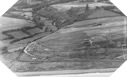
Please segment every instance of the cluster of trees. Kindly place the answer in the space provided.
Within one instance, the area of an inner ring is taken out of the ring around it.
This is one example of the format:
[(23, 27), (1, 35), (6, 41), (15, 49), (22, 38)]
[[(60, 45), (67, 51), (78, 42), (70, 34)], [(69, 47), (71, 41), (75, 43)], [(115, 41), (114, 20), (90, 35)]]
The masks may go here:
[[(81, 10), (80, 8), (73, 8), (73, 7), (69, 10), (65, 12), (61, 11), (59, 11), (56, 9), (50, 6), (50, 5), (55, 4), (67, 2), (74, 1), (76, 0), (38, 0), (43, 2), (41, 3), (36, 5), (35, 3), (35, 5), (31, 5), (27, 4), (27, 1), (18, 0), (20, 1), (15, 5), (14, 6), (14, 7), (18, 7), (18, 9), (19, 7), (21, 12), (21, 9), (22, 8), (22, 9), (25, 8), (25, 9), (27, 8), (31, 8), (33, 9), (29, 12), (32, 12), (32, 17), (24, 16), (26, 19), (27, 20), (29, 20), (35, 23), (37, 27), (38, 26), (41, 30), (42, 27), (43, 29), (45, 25), (46, 26), (43, 21), (40, 20), (41, 17), (43, 17), (47, 19), (52, 21), (51, 25), (58, 28), (56, 29), (59, 29), (65, 26), (73, 23), (77, 21), (78, 20), (83, 20), (85, 17), (86, 19), (89, 13), (88, 10), (89, 12), (89, 6), (87, 3), (86, 7), (84, 7), (82, 11), (85, 13), (80, 14)], [(20, 9), (20, 7), (18, 6), (20, 5), (23, 6)], [(24, 13), (26, 12), (24, 11), (23, 11)], [(47, 29), (46, 27), (45, 29)]]
[[(37, 13), (38, 15), (46, 18), (50, 20), (52, 20), (52, 25), (57, 27), (59, 30), (62, 26), (63, 27), (67, 25), (71, 24), (77, 20), (80, 16), (77, 16), (80, 14), (77, 14), (78, 12), (79, 11), (74, 9), (76, 8), (72, 8), (66, 12), (61, 12), (56, 9), (52, 7), (49, 6), (53, 4), (68, 2), (72, 1), (76, 1), (74, 0), (52, 0), (54, 1), (49, 0), (45, 2), (45, 0), (42, 1), (43, 3), (38, 5), (34, 7), (32, 7), (33, 11), (33, 15)], [(89, 11), (89, 7), (87, 4), (85, 9), (84, 7), (85, 12), (86, 11)], [(36, 20), (36, 19), (35, 15), (33, 18)], [(41, 5), (43, 4), (44, 2), (44, 5)], [(86, 16), (88, 15), (87, 13)], [(33, 22), (35, 22), (34, 20)]]
[[(21, 17), (15, 15), (11, 16), (13, 15), (8, 15), (11, 17), (17, 17), (22, 19), (22, 18), (30, 21), (34, 22), (39, 28), (43, 28), (41, 27), (46, 25), (43, 23), (44, 22), (39, 19), (42, 17), (48, 18), (47, 19), (52, 21), (52, 26), (54, 26), (58, 28), (59, 29), (65, 26), (73, 23), (78, 19), (81, 17), (77, 15), (80, 15), (77, 13), (79, 13), (78, 11), (80, 10), (75, 10), (75, 8), (71, 8), (71, 9), (65, 12), (58, 11), (58, 10), (52, 7), (49, 6), (51, 5), (61, 3), (71, 2), (72, 1), (76, 1), (74, 0), (37, 0), (38, 1), (39, 1), (43, 2), (39, 4), (34, 4), (32, 5), (27, 2), (31, 2), (33, 2), (32, 1), (33, 0), (19, 0), (11, 9), (14, 7), (19, 8), (16, 10), (15, 11), (19, 11), (18, 9), (20, 9), (20, 13), (21, 12), (26, 13), (25, 12), (24, 10), (21, 11), (21, 9), (25, 9), (31, 8), (32, 10), (25, 11), (28, 12), (28, 11), (31, 12), (32, 12), (32, 17), (29, 17), (25, 15), (24, 16), (24, 18), (23, 17), (23, 16), (19, 16)], [(88, 11), (89, 10), (89, 6), (87, 4), (86, 8), (83, 9), (86, 10)], [(9, 14), (10, 11), (12, 11), (14, 10), (11, 10), (7, 12)], [(37, 1), (36, 0), (35, 1), (33, 1), (34, 3), (35, 2)], [(6, 14), (5, 15), (6, 17)]]

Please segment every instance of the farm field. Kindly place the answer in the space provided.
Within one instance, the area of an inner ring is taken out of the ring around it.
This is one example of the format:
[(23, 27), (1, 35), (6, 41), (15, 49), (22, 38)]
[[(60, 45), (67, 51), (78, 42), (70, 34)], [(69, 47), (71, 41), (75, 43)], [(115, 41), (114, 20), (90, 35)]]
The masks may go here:
[[(127, 18), (120, 12), (114, 10), (118, 10), (114, 5), (104, 2), (84, 2), (84, 3), (74, 0), (70, 1), (66, 0), (65, 2), (61, 0), (51, 0), (53, 1), (48, 0), (44, 5), (43, 1), (27, 3), (26, 1), (21, 1), (17, 3), (4, 14), (0, 19), (0, 60), (10, 69), (18, 75), (34, 75), (51, 74), (58, 71), (65, 73), (68, 73), (65, 71), (73, 71), (69, 73), (75, 73), (76, 70), (79, 73), (85, 73), (106, 72), (113, 72), (120, 67), (123, 62), (127, 59), (126, 44), (127, 34), (126, 26), (127, 28), (127, 22), (126, 24)], [(20, 8), (19, 5), (23, 5)]]

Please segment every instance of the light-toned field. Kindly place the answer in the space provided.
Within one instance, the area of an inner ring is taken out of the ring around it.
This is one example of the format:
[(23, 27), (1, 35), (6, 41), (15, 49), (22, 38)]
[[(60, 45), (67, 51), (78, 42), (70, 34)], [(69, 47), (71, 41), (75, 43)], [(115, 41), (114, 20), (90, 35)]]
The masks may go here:
[(5, 17), (0, 17), (0, 31), (8, 30), (13, 29), (20, 28), (24, 26), (34, 26), (34, 24), (33, 23), (29, 23), (25, 20), (13, 18)]
[(86, 4), (89, 4), (89, 7), (93, 9), (94, 8), (97, 6), (99, 7), (104, 6), (115, 6), (111, 4), (101, 3), (94, 3), (90, 2), (86, 3), (88, 2), (84, 3), (80, 3), (74, 2), (76, 3), (72, 2), (74, 3), (71, 2), (70, 3), (56, 4), (51, 6), (58, 9), (59, 10), (68, 10), (72, 7), (86, 7)]

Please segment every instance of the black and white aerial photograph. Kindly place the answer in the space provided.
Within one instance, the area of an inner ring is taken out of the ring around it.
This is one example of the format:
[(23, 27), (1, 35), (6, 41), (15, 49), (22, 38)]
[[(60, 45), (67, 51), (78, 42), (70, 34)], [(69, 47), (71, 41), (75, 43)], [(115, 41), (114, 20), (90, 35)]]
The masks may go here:
[(0, 60), (14, 73), (19, 76), (31, 76), (50, 75), (65, 74), (96, 73), (115, 72), (127, 59), (127, 18), (111, 1), (107, 0), (18, 0), (15, 4), (6, 11), (0, 18)]

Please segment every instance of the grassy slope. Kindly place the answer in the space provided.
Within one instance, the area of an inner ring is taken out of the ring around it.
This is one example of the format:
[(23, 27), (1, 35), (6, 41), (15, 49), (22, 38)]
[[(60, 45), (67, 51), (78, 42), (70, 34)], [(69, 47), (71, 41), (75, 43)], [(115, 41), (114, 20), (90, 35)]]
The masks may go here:
[[(23, 61), (23, 64), (21, 65), (18, 64), (21, 62), (15, 62), (11, 68), (12, 70), (20, 72), (29, 71), (43, 71), (66, 70), (88, 69), (95, 68), (93, 69), (108, 68), (116, 68), (120, 66), (124, 61), (125, 60), (112, 60), (123, 53), (121, 49), (116, 47), (117, 48), (109, 48), (108, 53), (108, 55), (104, 58), (106, 59), (100, 59), (104, 56), (101, 55), (89, 57), (89, 58), (83, 55), (81, 50), (81, 54), (80, 51), (72, 51), (72, 50), (77, 47), (74, 45), (76, 45), (80, 42), (82, 42), (82, 40), (85, 36), (83, 32), (88, 32), (88, 35), (91, 35), (91, 37), (94, 37), (93, 34), (98, 34), (99, 36), (101, 32), (101, 34), (106, 34), (102, 32), (109, 30), (110, 28), (112, 32), (117, 34), (117, 33), (119, 34), (119, 30), (123, 30), (124, 25), (115, 23), (113, 24), (115, 25), (111, 26), (112, 24), (103, 25), (102, 27), (97, 27), (90, 29), (83, 28), (79, 28), (78, 31), (65, 32), (66, 29), (62, 29), (57, 32), (43, 38), (37, 41), (42, 45), (47, 46), (47, 47), (55, 49), (57, 51), (51, 52), (53, 51), (43, 51), (43, 47), (39, 54), (35, 53), (34, 53), (35, 51), (33, 51), (33, 54), (40, 56), (40, 59), (31, 59), (28, 55), (22, 54), (19, 59), (19, 60)], [(44, 59), (44, 55), (46, 58), (46, 55), (50, 57), (48, 59)], [(99, 33), (94, 32), (95, 30), (99, 31)], [(122, 40), (124, 36), (120, 36), (120, 37)], [(73, 49), (69, 51), (68, 48)], [(69, 31), (72, 28), (68, 29)], [(62, 33), (63, 30), (65, 33)], [(25, 68), (20, 68), (20, 67), (24, 67)], [(31, 45), (28, 46), (31, 47)], [(38, 51), (38, 50), (36, 51), (37, 53)], [(113, 37), (112, 39), (114, 39)], [(57, 57), (56, 55), (57, 53)], [(41, 43), (42, 42), (44, 43)], [(28, 62), (29, 61), (31, 62)], [(16, 68), (18, 69), (15, 69)]]
[[(95, 60), (96, 59), (94, 58), (99, 59), (100, 56), (96, 57), (98, 56), (93, 57), (94, 59), (92, 59), (88, 61), (86, 56), (85, 58), (82, 53), (75, 53), (71, 55), (68, 56), (68, 53), (71, 53), (64, 50), (64, 46), (69, 46), (68, 47), (73, 49), (78, 42), (82, 42), (82, 40), (85, 36), (84, 33), (87, 32), (91, 37), (97, 34), (99, 35), (102, 34), (106, 34), (103, 32), (107, 32), (110, 28), (117, 34), (117, 31), (119, 31), (123, 30), (123, 22), (122, 25), (115, 22), (119, 22), (123, 21), (123, 18), (121, 17), (116, 17), (112, 18), (105, 18), (92, 20), (88, 20), (75, 23), (71, 25), (68, 26), (72, 27), (67, 29), (67, 28), (62, 29), (46, 37), (39, 40), (38, 41), (45, 42), (45, 46), (46, 45), (50, 47), (54, 48), (59, 51), (60, 50), (64, 52), (57, 52), (55, 53), (61, 55), (59, 56), (54, 55), (55, 52), (47, 52), (46, 51), (46, 55), (52, 54), (51, 56), (52, 56), (49, 60), (45, 60), (49, 62), (42, 62), (44, 61), (43, 58), (39, 59), (31, 59), (33, 58), (29, 56), (24, 53), (23, 54), (23, 50), (19, 50), (19, 51), (13, 53), (1, 54), (0, 54), (2, 58), (4, 63), (13, 71), (20, 72), (41, 71), (45, 71), (64, 70), (70, 70), (85, 69), (89, 69), (93, 68), (97, 69), (104, 68), (116, 68), (120, 66), (123, 62), (123, 60), (119, 61), (113, 61), (115, 62), (109, 61), (107, 62), (107, 58), (109, 60), (109, 59), (111, 60), (117, 56), (121, 55), (122, 53), (121, 49), (114, 48), (109, 49), (108, 53), (109, 55), (107, 56), (105, 61)], [(20, 27), (16, 25), (18, 25), (21, 24), (22, 27), (23, 26), (27, 24), (22, 24), (24, 21), (17, 22), (17, 19), (13, 21), (8, 21), (8, 18), (4, 21), (8, 22), (7, 25), (8, 26), (12, 27), (10, 28)], [(23, 40), (20, 41), (14, 44), (15, 48), (22, 46), (23, 46), (27, 45), (22, 43), (25, 43), (36, 38), (36, 37), (40, 37), (41, 34), (36, 36), (35, 37)], [(103, 25), (102, 27), (96, 27), (91, 29), (91, 27), (87, 28), (83, 28), (87, 25), (93, 23), (97, 23), (95, 22), (103, 23)], [(78, 25), (78, 31), (73, 31), (71, 28), (73, 27), (77, 27)], [(40, 52), (42, 53), (39, 53), (39, 56), (43, 57), (44, 54), (45, 56), (45, 52)], [(78, 61), (75, 61), (75, 56), (79, 57), (78, 58)], [(7, 29), (6, 26), (5, 28), (1, 28), (1, 30), (6, 29)], [(52, 38), (56, 38), (56, 40), (52, 40)], [(114, 25), (110, 23), (114, 22), (115, 21)], [(13, 24), (11, 23), (15, 21), (16, 22), (12, 25)], [(107, 26), (106, 25), (109, 27), (103, 27), (103, 26)], [(44, 41), (48, 40), (48, 42), (46, 42)], [(56, 62), (56, 60), (58, 61), (60, 62)], [(116, 53), (117, 51), (118, 53), (118, 54)], [(3, 21), (1, 21), (2, 22), (3, 24)], [(37, 54), (38, 54), (38, 53), (34, 53)], [(110, 24), (107, 24), (108, 23)], [(8, 25), (9, 24), (11, 25)], [(111, 26), (113, 27), (110, 27)], [(80, 27), (82, 28), (79, 28)]]

